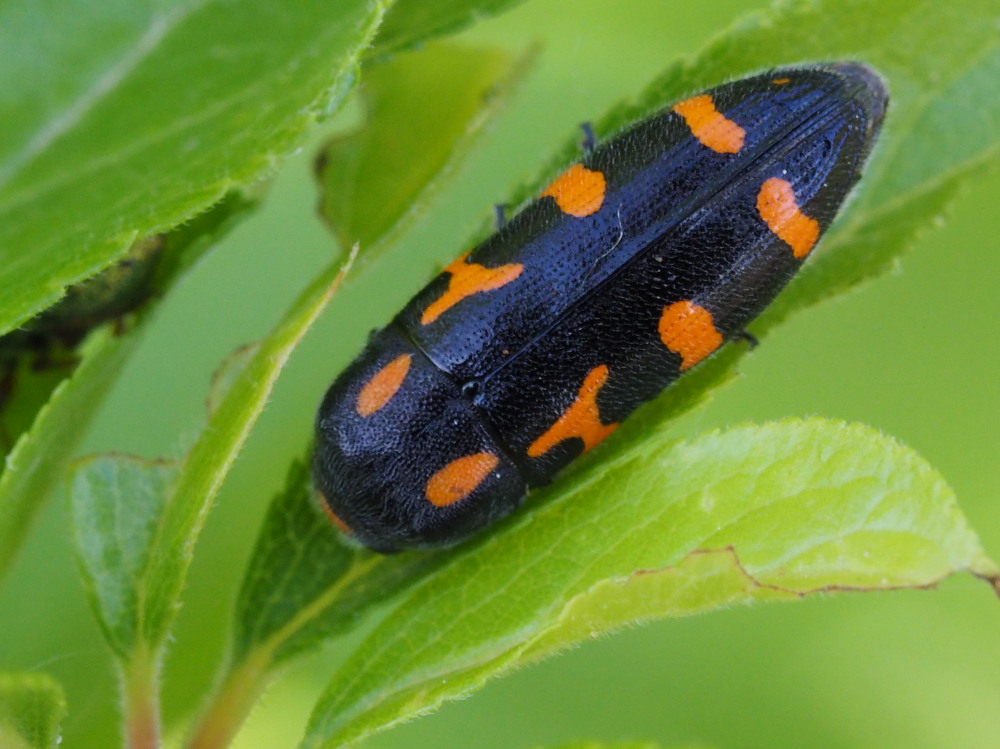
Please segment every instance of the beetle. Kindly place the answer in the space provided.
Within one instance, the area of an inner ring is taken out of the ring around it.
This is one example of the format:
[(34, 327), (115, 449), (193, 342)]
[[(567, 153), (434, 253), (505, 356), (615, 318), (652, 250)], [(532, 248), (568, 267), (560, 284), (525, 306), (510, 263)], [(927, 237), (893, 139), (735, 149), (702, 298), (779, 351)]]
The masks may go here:
[(323, 504), (341, 529), (378, 552), (447, 546), (468, 538), (519, 507), (529, 489), (547, 484), (558, 471), (609, 436), (631, 412), (732, 339), (772, 301), (806, 259), (856, 183), (878, 135), (888, 101), (887, 87), (875, 70), (855, 61), (776, 69), (722, 85), (674, 104), (603, 142), (586, 144), (582, 161), (571, 165), (489, 238), (451, 263), (380, 330), (326, 392), (316, 417), (312, 475)]
[[(139, 308), (158, 293), (153, 282), (162, 259), (163, 237), (158, 234), (134, 242), (122, 259), (97, 274), (66, 289), (65, 295), (55, 304), (19, 327), (0, 336), (0, 415), (6, 409), (16, 388), (17, 371), (22, 362), (30, 362), (31, 369), (40, 370), (71, 369), (78, 361), (76, 348), (91, 330), (101, 324), (115, 320), (120, 322), (125, 315)], [(0, 447), (10, 441), (0, 426)]]
[(18, 328), (0, 337), (0, 362), (31, 352), (42, 353), (57, 346), (73, 350), (88, 332), (100, 324), (117, 319), (138, 308), (155, 294), (153, 280), (159, 266), (163, 244), (162, 236), (154, 235), (133, 243), (124, 257), (99, 273), (66, 289), (66, 293), (58, 302)]

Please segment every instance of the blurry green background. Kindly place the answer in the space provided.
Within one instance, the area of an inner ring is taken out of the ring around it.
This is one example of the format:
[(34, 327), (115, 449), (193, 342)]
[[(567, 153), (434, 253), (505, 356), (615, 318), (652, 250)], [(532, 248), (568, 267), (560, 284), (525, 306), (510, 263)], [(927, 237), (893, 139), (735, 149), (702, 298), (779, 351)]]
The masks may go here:
[[(719, 747), (1000, 747), (1000, 606), (983, 584), (964, 578), (949, 581), (936, 591), (814, 597), (797, 604), (742, 608), (645, 626), (595, 643), (492, 684), (472, 698), (368, 741), (367, 747), (526, 747), (575, 739), (656, 739), (665, 744), (698, 741)], [(581, 121), (596, 118), (614, 102), (635, 93), (673, 58), (693, 53), (713, 34), (762, 3), (637, 0), (532, 0), (459, 36), (457, 40), (518, 50), (539, 39), (545, 44), (538, 65), (465, 168), (406, 240), (378, 262), (392, 265), (378, 286), (363, 276), (344, 291), (294, 357), (216, 504), (198, 549), (165, 679), (166, 718), (178, 724), (197, 707), (223, 651), (231, 604), (263, 512), (310, 433), (314, 409), (326, 385), (358, 349), (370, 329), (383, 323), (462, 243), (518, 181), (532, 173)], [(791, 320), (744, 361), (741, 380), (677, 427), (687, 434), (741, 421), (813, 414), (866, 422), (912, 446), (945, 475), (992, 556), (1000, 556), (1000, 335), (995, 287), (1000, 276), (1000, 173), (971, 182), (942, 227), (922, 238), (897, 273)], [(166, 300), (146, 340), (104, 408), (82, 451), (119, 450), (152, 456), (179, 453), (200, 425), (210, 374), (227, 352), (263, 333), (337, 248), (317, 218), (310, 160), (320, 134), (285, 165), (262, 211), (239, 228)], [(67, 686), (70, 711), (63, 746), (117, 746), (116, 688), (109, 658), (83, 595), (69, 547), (65, 503), (50, 504), (0, 596), (0, 649), (5, 667), (49, 670)], [(343, 647), (335, 645), (297, 665), (270, 691), (239, 739), (241, 749), (294, 747), (308, 711)], [(356, 105), (327, 126), (328, 133), (357, 120)]]

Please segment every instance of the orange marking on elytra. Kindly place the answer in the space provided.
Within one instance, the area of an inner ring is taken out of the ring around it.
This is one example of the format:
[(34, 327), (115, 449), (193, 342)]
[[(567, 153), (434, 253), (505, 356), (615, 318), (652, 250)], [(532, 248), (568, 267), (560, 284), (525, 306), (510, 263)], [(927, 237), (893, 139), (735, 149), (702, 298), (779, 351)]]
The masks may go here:
[(676, 302), (664, 308), (658, 327), (661, 340), (667, 348), (683, 357), (680, 369), (684, 371), (695, 365), (722, 345), (723, 337), (716, 328), (711, 314), (707, 309), (687, 300)]
[(718, 111), (711, 96), (707, 94), (702, 94), (675, 104), (671, 109), (682, 116), (695, 137), (705, 146), (719, 153), (737, 153), (744, 145), (745, 133), (744, 129)]
[(770, 178), (763, 183), (757, 198), (757, 210), (772, 232), (792, 247), (794, 258), (801, 259), (807, 255), (818, 240), (820, 229), (818, 222), (802, 213), (796, 201), (792, 187), (788, 181), (778, 178)]
[(488, 452), (481, 452), (454, 460), (435, 473), (428, 481), (425, 488), (425, 497), (437, 507), (445, 507), (468, 497), (488, 476), (499, 465), (499, 457)]
[(321, 494), (319, 498), (321, 506), (327, 516), (339, 531), (347, 535), (353, 535), (353, 530), (333, 512), (328, 503), (325, 497)]
[(541, 193), (540, 197), (548, 196), (554, 198), (558, 206), (564, 213), (580, 218), (592, 215), (598, 211), (602, 205), (606, 194), (606, 179), (602, 172), (588, 169), (580, 164), (575, 164), (558, 177)]
[(608, 366), (602, 364), (591, 370), (586, 376), (575, 400), (551, 427), (528, 447), (527, 453), (528, 457), (540, 457), (562, 441), (574, 437), (582, 438), (585, 452), (593, 448), (614, 431), (618, 427), (617, 423), (606, 425), (601, 422), (599, 410), (596, 401), (597, 394), (606, 382), (609, 372)]
[(784, 77), (786, 78), (777, 78), (772, 80), (772, 83), (778, 85), (784, 85), (790, 82), (790, 78)]
[(523, 265), (518, 263), (506, 264), (493, 269), (475, 263), (467, 262), (468, 252), (457, 259), (443, 270), (451, 275), (448, 286), (442, 295), (425, 309), (421, 318), (421, 325), (431, 324), (442, 314), (460, 301), (472, 295), (497, 289), (516, 279), (522, 273)]
[(356, 412), (361, 416), (368, 416), (374, 413), (386, 405), (400, 388), (408, 372), (412, 359), (411, 354), (402, 354), (387, 364), (371, 377), (358, 394), (355, 406)]

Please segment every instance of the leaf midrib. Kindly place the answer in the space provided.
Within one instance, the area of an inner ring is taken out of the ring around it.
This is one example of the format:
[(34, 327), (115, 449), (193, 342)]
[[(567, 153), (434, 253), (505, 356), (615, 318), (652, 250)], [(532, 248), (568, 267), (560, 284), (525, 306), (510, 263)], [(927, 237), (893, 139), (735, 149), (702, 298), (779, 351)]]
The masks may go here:
[(20, 150), (12, 153), (0, 167), (0, 189), (38, 156), (79, 122), (104, 99), (127, 74), (134, 70), (157, 48), (156, 44), (188, 17), (210, 2), (219, 0), (195, 0), (191, 3), (173, 12), (151, 17), (151, 21), (132, 46), (125, 48), (119, 58), (96, 76), (91, 85), (79, 93), (77, 97), (52, 116)]
[[(26, 203), (42, 200), (47, 194), (89, 175), (107, 169), (150, 146), (163, 142), (177, 133), (194, 127), (204, 121), (209, 121), (218, 114), (247, 99), (259, 97), (259, 89), (266, 88), (265, 83), (282, 74), (288, 66), (286, 65), (259, 79), (257, 83), (237, 91), (231, 96), (218, 99), (213, 105), (201, 108), (189, 115), (172, 120), (170, 125), (138, 139), (130, 141), (124, 148), (107, 152), (99, 158), (89, 160), (83, 168), (61, 173), (49, 179), (10, 193), (0, 203), (0, 217), (11, 213)], [(322, 45), (322, 37), (314, 37), (314, 44), (301, 49), (299, 54), (288, 64), (297, 68), (295, 61), (314, 55)], [(356, 45), (352, 45), (328, 70), (338, 71), (343, 69), (345, 61), (356, 59)], [(365, 15), (354, 26), (362, 29), (371, 22), (370, 16)], [(210, 2), (219, 0), (201, 0), (199, 8)], [(226, 178), (220, 181), (223, 185), (232, 182), (232, 178)], [(52, 138), (47, 145), (51, 145), (58, 138)], [(4, 183), (0, 180), (0, 189)]]

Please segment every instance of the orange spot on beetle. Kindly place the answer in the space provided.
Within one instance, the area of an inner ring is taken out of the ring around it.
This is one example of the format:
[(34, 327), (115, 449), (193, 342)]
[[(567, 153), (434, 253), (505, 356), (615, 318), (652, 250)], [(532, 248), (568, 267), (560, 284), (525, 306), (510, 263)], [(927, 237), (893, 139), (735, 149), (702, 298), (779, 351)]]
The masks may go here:
[(763, 183), (757, 198), (757, 210), (772, 232), (792, 247), (794, 258), (801, 259), (807, 255), (818, 240), (820, 229), (818, 222), (802, 213), (796, 201), (792, 187), (788, 181), (778, 178), (770, 178)]
[(400, 388), (408, 372), (412, 359), (411, 354), (402, 354), (387, 364), (371, 377), (361, 390), (357, 398), (355, 406), (356, 412), (361, 416), (368, 416), (374, 413), (386, 405)]
[(582, 439), (584, 443), (584, 452), (589, 451), (607, 437), (617, 428), (618, 424), (604, 425), (601, 421), (596, 399), (598, 393), (605, 383), (609, 374), (608, 366), (603, 364), (596, 367), (587, 374), (575, 400), (551, 427), (528, 447), (527, 453), (528, 457), (540, 457), (562, 441), (574, 437)]
[(425, 497), (436, 507), (445, 507), (468, 497), (487, 477), (499, 465), (499, 457), (488, 452), (481, 452), (454, 460), (435, 473), (428, 481), (425, 488)]
[(686, 370), (698, 363), (722, 345), (723, 337), (716, 328), (711, 314), (707, 309), (687, 300), (676, 302), (664, 308), (658, 327), (661, 340), (667, 348), (682, 357), (681, 370)]
[(588, 169), (580, 164), (575, 164), (558, 177), (541, 193), (540, 197), (548, 196), (554, 198), (558, 206), (564, 213), (580, 218), (592, 215), (598, 211), (602, 205), (606, 194), (606, 180), (602, 172)]
[(421, 319), (421, 324), (426, 325), (435, 321), (443, 313), (462, 300), (477, 293), (485, 292), (497, 289), (516, 279), (522, 273), (523, 265), (518, 263), (508, 264), (493, 268), (465, 261), (469, 253), (465, 253), (443, 270), (451, 275), (448, 287), (444, 293), (424, 310)]
[(333, 512), (328, 503), (325, 496), (320, 494), (319, 498), (321, 506), (325, 513), (338, 530), (346, 535), (353, 535), (353, 530)]
[(745, 130), (716, 109), (712, 97), (706, 94), (702, 94), (675, 104), (672, 109), (683, 118), (695, 137), (705, 146), (719, 153), (737, 153), (744, 146)]
[(790, 83), (790, 78), (784, 77), (786, 78), (777, 78), (772, 80), (772, 83), (776, 85), (784, 85)]

